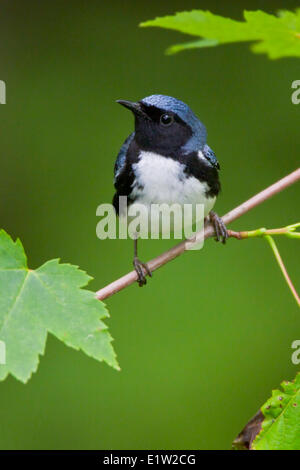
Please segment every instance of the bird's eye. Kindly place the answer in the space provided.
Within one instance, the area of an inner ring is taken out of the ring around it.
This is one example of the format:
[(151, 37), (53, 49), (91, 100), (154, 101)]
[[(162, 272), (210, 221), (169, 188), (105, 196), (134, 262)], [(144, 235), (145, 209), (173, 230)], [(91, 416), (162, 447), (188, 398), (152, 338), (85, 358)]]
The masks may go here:
[(168, 126), (173, 123), (174, 118), (173, 117), (172, 115), (165, 113), (167, 114), (162, 114), (161, 118), (160, 116), (160, 121), (163, 126)]

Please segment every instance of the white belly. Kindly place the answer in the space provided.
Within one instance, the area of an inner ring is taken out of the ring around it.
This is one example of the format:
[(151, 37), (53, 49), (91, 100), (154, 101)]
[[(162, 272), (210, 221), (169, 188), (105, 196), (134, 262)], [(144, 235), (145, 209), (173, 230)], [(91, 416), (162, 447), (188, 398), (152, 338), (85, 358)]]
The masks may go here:
[[(141, 204), (146, 210), (142, 218), (143, 224), (147, 224), (148, 229), (153, 227), (153, 205), (157, 205), (166, 204), (171, 207), (178, 206), (170, 216), (170, 227), (172, 232), (177, 231), (178, 234), (184, 219), (183, 211), (187, 209), (183, 206), (190, 203), (193, 212), (192, 219), (192, 223), (202, 221), (208, 214), (214, 205), (216, 197), (207, 197), (206, 194), (209, 189), (208, 185), (193, 177), (187, 177), (184, 173), (184, 166), (171, 158), (167, 158), (151, 152), (141, 152), (140, 161), (132, 166), (136, 177), (136, 181), (131, 194), (135, 201), (129, 208), (129, 220), (140, 212)], [(160, 215), (159, 222), (159, 232), (162, 233), (162, 219)], [(201, 211), (197, 212), (196, 206), (202, 206)], [(177, 218), (180, 211), (182, 216)], [(177, 217), (175, 214), (177, 210)]]
[(140, 185), (135, 184), (133, 188), (132, 194), (138, 203), (148, 205), (166, 203), (170, 205), (176, 203), (181, 205), (188, 204), (203, 204), (204, 208), (204, 214), (206, 217), (214, 205), (216, 197), (207, 197), (206, 193), (209, 189), (208, 185), (193, 177), (186, 178), (184, 171), (184, 166), (171, 158), (167, 158), (151, 152), (142, 152), (139, 162), (133, 165), (133, 169)]

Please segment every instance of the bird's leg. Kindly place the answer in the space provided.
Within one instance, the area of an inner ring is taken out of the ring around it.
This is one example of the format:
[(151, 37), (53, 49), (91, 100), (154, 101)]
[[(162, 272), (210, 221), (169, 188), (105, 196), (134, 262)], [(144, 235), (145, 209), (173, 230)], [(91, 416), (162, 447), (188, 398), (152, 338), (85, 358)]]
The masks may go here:
[(223, 221), (215, 212), (211, 211), (210, 210), (209, 217), (211, 222), (215, 230), (215, 234), (216, 236), (215, 240), (218, 241), (222, 241), (223, 244), (225, 244), (228, 237), (228, 232), (226, 226)]
[(147, 283), (146, 276), (147, 273), (152, 278), (152, 274), (147, 264), (140, 261), (138, 257), (137, 250), (137, 236), (135, 236), (134, 241), (134, 255), (133, 264), (138, 277), (137, 281), (138, 281), (139, 286), (141, 287)]

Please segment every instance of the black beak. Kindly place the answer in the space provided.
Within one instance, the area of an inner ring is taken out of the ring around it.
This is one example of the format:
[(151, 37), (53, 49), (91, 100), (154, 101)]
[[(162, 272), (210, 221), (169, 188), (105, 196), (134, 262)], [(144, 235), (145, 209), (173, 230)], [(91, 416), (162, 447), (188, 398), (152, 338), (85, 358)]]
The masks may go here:
[(142, 110), (141, 104), (138, 102), (133, 102), (125, 100), (117, 100), (115, 101), (133, 112), (135, 115), (140, 116), (144, 118), (149, 119), (149, 118), (146, 113)]

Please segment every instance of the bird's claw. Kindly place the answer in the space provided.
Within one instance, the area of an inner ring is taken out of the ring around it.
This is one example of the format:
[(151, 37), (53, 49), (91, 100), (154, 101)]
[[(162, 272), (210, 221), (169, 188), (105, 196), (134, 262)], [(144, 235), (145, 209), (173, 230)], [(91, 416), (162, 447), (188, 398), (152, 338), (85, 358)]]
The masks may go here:
[(138, 277), (137, 281), (140, 287), (144, 286), (147, 282), (146, 275), (148, 275), (152, 278), (152, 274), (147, 264), (142, 262), (137, 258), (134, 258), (133, 262), (134, 268), (136, 272)]
[(218, 216), (215, 212), (211, 211), (210, 214), (210, 219), (212, 223), (215, 230), (215, 234), (216, 236), (215, 240), (218, 241), (222, 241), (223, 244), (225, 244), (228, 237), (228, 232), (226, 226), (223, 221), (222, 218)]

